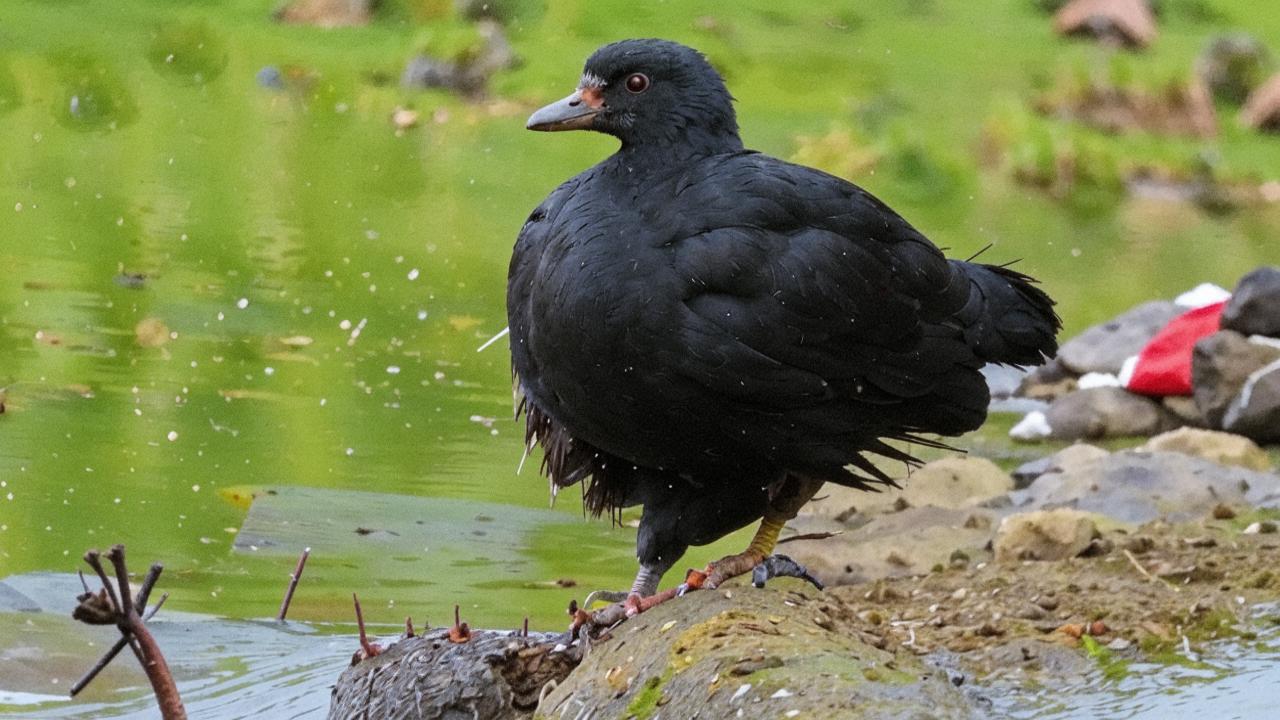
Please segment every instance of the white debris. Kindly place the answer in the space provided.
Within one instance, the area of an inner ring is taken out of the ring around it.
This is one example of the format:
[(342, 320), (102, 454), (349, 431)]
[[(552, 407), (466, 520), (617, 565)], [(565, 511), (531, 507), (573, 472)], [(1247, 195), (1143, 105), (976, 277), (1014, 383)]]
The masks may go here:
[(1128, 387), (1133, 377), (1138, 361), (1138, 356), (1134, 355), (1127, 358), (1123, 363), (1117, 377), (1119, 382), (1122, 387)]
[(790, 697), (794, 694), (785, 688), (782, 688), (777, 691), (771, 695), (771, 699), (777, 699)]
[(1009, 436), (1016, 440), (1036, 440), (1050, 436), (1052, 430), (1044, 413), (1037, 410), (1029, 413), (1009, 431)]
[(745, 696), (750, 690), (752, 686), (750, 683), (745, 683), (740, 686), (730, 699), (730, 703), (738, 700)]
[(1174, 301), (1177, 305), (1188, 308), (1199, 308), (1228, 300), (1231, 296), (1230, 292), (1212, 283), (1203, 283), (1177, 296)]
[(237, 308), (242, 310), (247, 308), (249, 304), (249, 299), (241, 297), (236, 303)]
[(1117, 387), (1121, 385), (1120, 379), (1115, 375), (1110, 373), (1096, 372), (1090, 372), (1085, 374), (1078, 379), (1077, 385), (1079, 389), (1085, 389), (1103, 387)]

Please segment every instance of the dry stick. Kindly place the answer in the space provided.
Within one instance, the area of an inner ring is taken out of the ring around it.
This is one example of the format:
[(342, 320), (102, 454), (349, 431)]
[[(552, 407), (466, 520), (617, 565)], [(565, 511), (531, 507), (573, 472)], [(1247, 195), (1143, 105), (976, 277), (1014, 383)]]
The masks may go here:
[(157, 603), (149, 610), (144, 618), (143, 617), (144, 622), (150, 621), (159, 610), (168, 598), (169, 594), (165, 591), (161, 596)]
[(310, 552), (310, 548), (306, 547), (300, 556), (298, 562), (292, 575), (278, 613), (277, 620), (281, 622), (285, 620), (287, 613)]
[(1134, 555), (1129, 550), (1125, 549), (1123, 553), (1132, 565), (1136, 569), (1147, 579), (1153, 583), (1162, 584), (1174, 592), (1180, 592), (1179, 588), (1165, 580), (1153, 575), (1142, 566)]
[(375, 645), (369, 643), (366, 633), (362, 610), (357, 594), (353, 593), (353, 601), (358, 627), (359, 635), (359, 639), (361, 647), (368, 657), (375, 657), (380, 653), (380, 649)]
[(77, 695), (104, 669), (109, 665), (124, 647), (130, 644), (131, 636), (126, 637), (122, 636), (95, 664), (90, 670), (83, 675), (70, 689), (70, 695), (73, 699)]
[(112, 547), (108, 554), (108, 558), (115, 568), (124, 604), (122, 620), (119, 626), (122, 632), (133, 635), (140, 646), (144, 657), (143, 668), (150, 681), (164, 720), (185, 720), (187, 716), (173, 677), (159, 646), (134, 607), (130, 591), (123, 544), (117, 544)]
[(787, 542), (807, 540), (820, 540), (842, 535), (844, 531), (825, 531), (818, 532), (799, 534), (782, 538), (777, 541), (777, 544), (782, 544)]

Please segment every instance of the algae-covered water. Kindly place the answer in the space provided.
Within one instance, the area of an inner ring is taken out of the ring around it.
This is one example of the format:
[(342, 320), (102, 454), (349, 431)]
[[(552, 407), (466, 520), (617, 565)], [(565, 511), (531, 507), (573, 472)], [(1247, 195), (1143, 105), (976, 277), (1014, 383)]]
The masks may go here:
[[(1234, 25), (1280, 40), (1280, 12), (1245, 0), (1212, 2), (1221, 17), (1169, 10), (1161, 43), (1140, 60), (1054, 39), (1034, 3), (1006, 0), (997, 11), (962, 2), (838, 3), (789, 8), (770, 3), (517, 2), (507, 33), (523, 64), (496, 77), (484, 101), (398, 87), (399, 72), (415, 51), (464, 43), (473, 31), (443, 2), (386, 2), (368, 27), (325, 30), (272, 22), (276, 0), (7, 0), (0, 5), (0, 413), (0, 578), (75, 570), (85, 549), (124, 542), (137, 569), (162, 560), (169, 611), (248, 620), (273, 616), (299, 551), (314, 549), (289, 617), (319, 623), (350, 623), (350, 592), (357, 591), (374, 623), (442, 623), (459, 602), (476, 625), (558, 627), (568, 598), (631, 579), (633, 530), (584, 519), (572, 492), (551, 509), (535, 455), (518, 475), (522, 432), (514, 422), (506, 344), (476, 349), (505, 326), (504, 283), (511, 242), (530, 209), (559, 182), (612, 150), (612, 140), (579, 133), (550, 136), (523, 131), (528, 112), (570, 90), (590, 49), (619, 37), (661, 35), (698, 45), (722, 68), (736, 97), (747, 144), (786, 158), (799, 152), (835, 170), (851, 150), (866, 147), (876, 160), (849, 172), (955, 254), (1015, 259), (1059, 299), (1069, 333), (1151, 297), (1170, 296), (1204, 280), (1228, 286), (1252, 266), (1280, 261), (1280, 204), (1221, 214), (1090, 190), (1062, 200), (1014, 184), (1000, 167), (980, 162), (985, 138), (1052, 77), (1097, 67), (1156, 82), (1186, 68), (1208, 33)], [(1275, 180), (1280, 142), (1248, 134), (1228, 122), (1216, 141), (1113, 138), (1034, 120), (1031, 144), (1089, 142), (1119, 156), (1188, 164), (1205, 157), (1236, 176)], [(10, 687), (12, 674), (0, 674), (0, 691), (59, 694), (97, 654), (84, 647), (45, 687)], [(0, 662), (27, 662), (15, 649), (34, 620), (10, 613), (0, 634)], [(253, 667), (234, 641), (214, 656), (230, 678)], [(420, 126), (398, 131), (389, 118), (398, 106), (420, 112)], [(699, 565), (742, 541), (732, 537), (687, 559)], [(998, 432), (981, 444), (983, 452), (1002, 453)], [(71, 607), (74, 592), (41, 603)], [(284, 673), (268, 680), (268, 689), (294, 682)]]

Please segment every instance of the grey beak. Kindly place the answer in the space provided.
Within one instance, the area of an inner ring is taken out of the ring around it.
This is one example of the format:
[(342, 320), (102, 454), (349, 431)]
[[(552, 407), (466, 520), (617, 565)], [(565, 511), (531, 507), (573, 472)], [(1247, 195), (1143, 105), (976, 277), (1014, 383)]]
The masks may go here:
[(600, 112), (600, 108), (593, 108), (584, 101), (579, 90), (569, 96), (538, 110), (529, 117), (526, 126), (528, 130), (543, 131), (565, 131), (591, 128), (595, 116)]

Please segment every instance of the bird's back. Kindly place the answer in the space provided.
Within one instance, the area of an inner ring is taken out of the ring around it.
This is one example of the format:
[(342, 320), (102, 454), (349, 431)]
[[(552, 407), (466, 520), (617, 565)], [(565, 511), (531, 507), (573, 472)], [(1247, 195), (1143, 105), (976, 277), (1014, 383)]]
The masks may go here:
[(512, 261), (508, 293), (514, 366), (530, 402), (580, 443), (636, 465), (669, 469), (690, 476), (771, 477), (785, 471), (854, 485), (862, 481), (843, 470), (850, 463), (863, 469), (861, 478), (884, 477), (859, 455), (866, 451), (904, 458), (881, 439), (909, 439), (920, 433), (956, 434), (976, 428), (984, 420), (989, 393), (978, 369), (986, 362), (1032, 363), (1052, 351), (1057, 324), (1049, 299), (1015, 272), (947, 260), (935, 246), (884, 204), (848, 181), (760, 154), (742, 151), (636, 173), (621, 153), (561, 187), (525, 223)]

